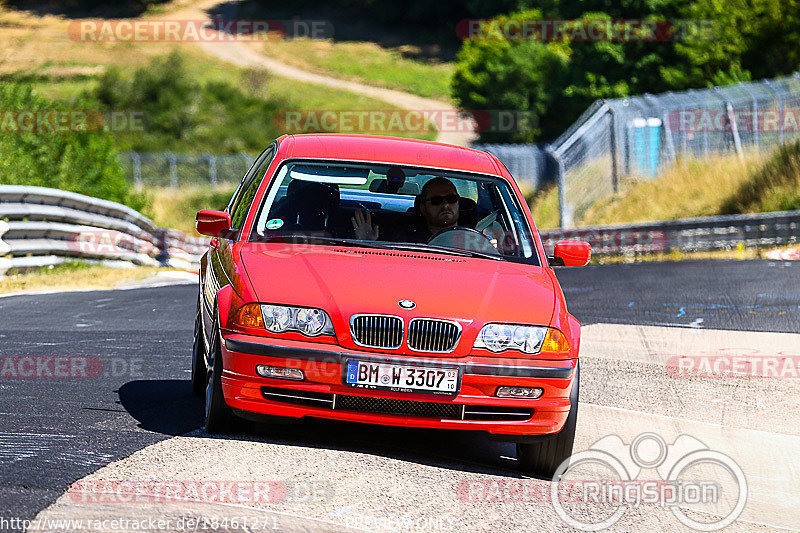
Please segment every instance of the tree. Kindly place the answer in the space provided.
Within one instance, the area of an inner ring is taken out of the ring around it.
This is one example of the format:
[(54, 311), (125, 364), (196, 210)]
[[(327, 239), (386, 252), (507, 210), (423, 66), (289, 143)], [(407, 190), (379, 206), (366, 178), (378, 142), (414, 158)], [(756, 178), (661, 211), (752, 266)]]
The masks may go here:
[(0, 108), (3, 114), (2, 127), (0, 131), (0, 183), (9, 184), (42, 186), (63, 189), (126, 204), (140, 211), (146, 204), (146, 198), (135, 193), (126, 181), (110, 134), (102, 129), (89, 128), (85, 131), (47, 131), (38, 121), (35, 128), (25, 132), (25, 123), (20, 118), (19, 111), (26, 111), (40, 117), (53, 116), (59, 106), (35, 94), (29, 85), (6, 82), (0, 85)]
[[(523, 112), (529, 114), (532, 128), (522, 131), (498, 132), (484, 131), (479, 134), (482, 142), (533, 142), (544, 132), (552, 131), (554, 100), (560, 87), (558, 81), (564, 78), (569, 61), (570, 49), (561, 43), (546, 43), (534, 41), (515, 42), (506, 40), (465, 41), (459, 53), (452, 83), (453, 95), (463, 109), (474, 110), (494, 110)], [(533, 11), (523, 15), (539, 17), (539, 12)]]
[(701, 86), (763, 78), (792, 73), (800, 68), (800, 0), (699, 0), (685, 8), (687, 18), (708, 24), (708, 31), (689, 36), (686, 40), (677, 42), (676, 49), (685, 62), (681, 65), (665, 69), (665, 74), (671, 84), (678, 86)]

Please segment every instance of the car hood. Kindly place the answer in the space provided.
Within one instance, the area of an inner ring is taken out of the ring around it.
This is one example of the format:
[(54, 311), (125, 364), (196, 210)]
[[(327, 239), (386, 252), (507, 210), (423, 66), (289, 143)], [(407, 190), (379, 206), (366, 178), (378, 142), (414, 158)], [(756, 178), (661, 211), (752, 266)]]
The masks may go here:
[[(352, 314), (361, 313), (393, 314), (406, 318), (431, 317), (459, 320), (464, 325), (474, 322), (503, 322), (548, 325), (553, 315), (555, 299), (553, 282), (543, 268), (510, 262), (444, 255), (391, 250), (321, 246), (293, 247), (276, 243), (248, 243), (241, 248), (241, 261), (260, 302), (324, 308), (336, 323), (337, 319), (347, 322)], [(411, 300), (417, 304), (413, 310), (404, 310), (397, 303), (401, 300)]]

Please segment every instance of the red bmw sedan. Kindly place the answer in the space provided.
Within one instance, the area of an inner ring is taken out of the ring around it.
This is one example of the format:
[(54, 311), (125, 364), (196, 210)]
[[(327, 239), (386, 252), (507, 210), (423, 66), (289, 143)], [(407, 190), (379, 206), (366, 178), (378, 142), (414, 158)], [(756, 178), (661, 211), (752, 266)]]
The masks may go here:
[(522, 470), (550, 476), (571, 453), (578, 410), (580, 324), (568, 311), (552, 266), (582, 266), (590, 260), (590, 246), (582, 241), (561, 241), (548, 258), (523, 196), (506, 168), (488, 152), (422, 141), (376, 136), (313, 134), (280, 137), (257, 158), (242, 180), (225, 211), (199, 211), (196, 229), (213, 239), (202, 260), (192, 365), (193, 391), (205, 395), (205, 422), (208, 432), (224, 432), (234, 417), (256, 419), (261, 415), (299, 418), (312, 417), (385, 425), (482, 431), (497, 439), (515, 442)]

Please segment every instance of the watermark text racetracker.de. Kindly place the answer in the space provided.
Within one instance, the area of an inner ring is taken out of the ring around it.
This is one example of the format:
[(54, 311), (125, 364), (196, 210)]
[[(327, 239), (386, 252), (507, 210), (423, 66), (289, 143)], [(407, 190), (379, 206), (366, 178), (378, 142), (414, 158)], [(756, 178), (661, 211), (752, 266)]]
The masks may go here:
[(775, 354), (732, 353), (723, 353), (692, 355), (672, 355), (666, 360), (665, 369), (672, 378), (752, 378), (795, 379), (800, 377), (800, 355), (779, 353)]
[(510, 132), (525, 131), (535, 128), (538, 123), (536, 115), (530, 112), (510, 110), (455, 110), (451, 109), (387, 110), (341, 110), (321, 109), (319, 110), (282, 110), (275, 113), (273, 121), (276, 128), (287, 133), (331, 132), (358, 132), (378, 134), (440, 132)]
[(549, 42), (555, 41), (588, 42), (661, 42), (691, 39), (712, 39), (716, 32), (714, 21), (693, 19), (621, 19), (599, 18), (565, 19), (503, 18), (494, 19), (463, 19), (456, 24), (456, 33), (459, 39), (471, 41), (526, 41)]
[(143, 367), (145, 359), (139, 358), (123, 358), (119, 357), (103, 358), (92, 356), (66, 356), (33, 355), (11, 356), (0, 356), (0, 379), (92, 379), (102, 377), (121, 377), (140, 378), (144, 377)]
[(119, 110), (105, 111), (78, 109), (0, 109), (0, 133), (62, 133), (108, 131), (124, 131), (141, 132), (145, 130), (144, 114), (140, 111), (123, 111)]
[(301, 481), (263, 480), (259, 481), (241, 480), (121, 480), (93, 481), (81, 480), (72, 484), (68, 491), (69, 499), (75, 503), (130, 504), (155, 503), (162, 504), (207, 503), (234, 504), (253, 504), (287, 502), (300, 504), (321, 503), (331, 500), (334, 495), (334, 488), (328, 481)]
[(689, 109), (671, 111), (666, 117), (667, 128), (671, 131), (687, 134), (700, 133), (731, 133), (735, 131), (741, 133), (796, 133), (800, 132), (800, 108), (787, 106), (781, 107), (776, 106), (771, 109), (761, 109), (754, 111), (750, 109), (728, 109), (723, 106), (716, 109)]
[(70, 39), (80, 42), (235, 42), (276, 41), (290, 38), (333, 39), (333, 26), (329, 21), (304, 19), (280, 20), (228, 19), (215, 18), (194, 20), (182, 19), (171, 20), (113, 19), (85, 19), (71, 22), (67, 28)]

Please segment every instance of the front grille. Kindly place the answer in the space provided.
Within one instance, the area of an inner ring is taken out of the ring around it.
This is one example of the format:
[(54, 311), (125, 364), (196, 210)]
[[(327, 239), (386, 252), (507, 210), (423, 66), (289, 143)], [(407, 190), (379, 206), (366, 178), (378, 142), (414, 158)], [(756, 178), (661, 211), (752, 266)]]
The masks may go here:
[(369, 347), (394, 349), (399, 348), (402, 343), (403, 335), (403, 321), (399, 317), (384, 315), (354, 315), (351, 319), (351, 332), (354, 342), (360, 346)]
[(336, 409), (386, 414), (448, 419), (461, 419), (461, 405), (443, 403), (366, 397), (356, 396), (336, 395)]
[(456, 323), (447, 321), (423, 318), (411, 319), (409, 327), (408, 338), (408, 347), (413, 350), (431, 352), (449, 352), (455, 349), (461, 333), (461, 327)]
[(533, 409), (499, 406), (465, 405), (445, 403), (345, 395), (272, 387), (261, 387), (262, 396), (268, 400), (311, 407), (384, 414), (452, 420), (483, 421), (522, 421), (530, 419), (533, 415)]

